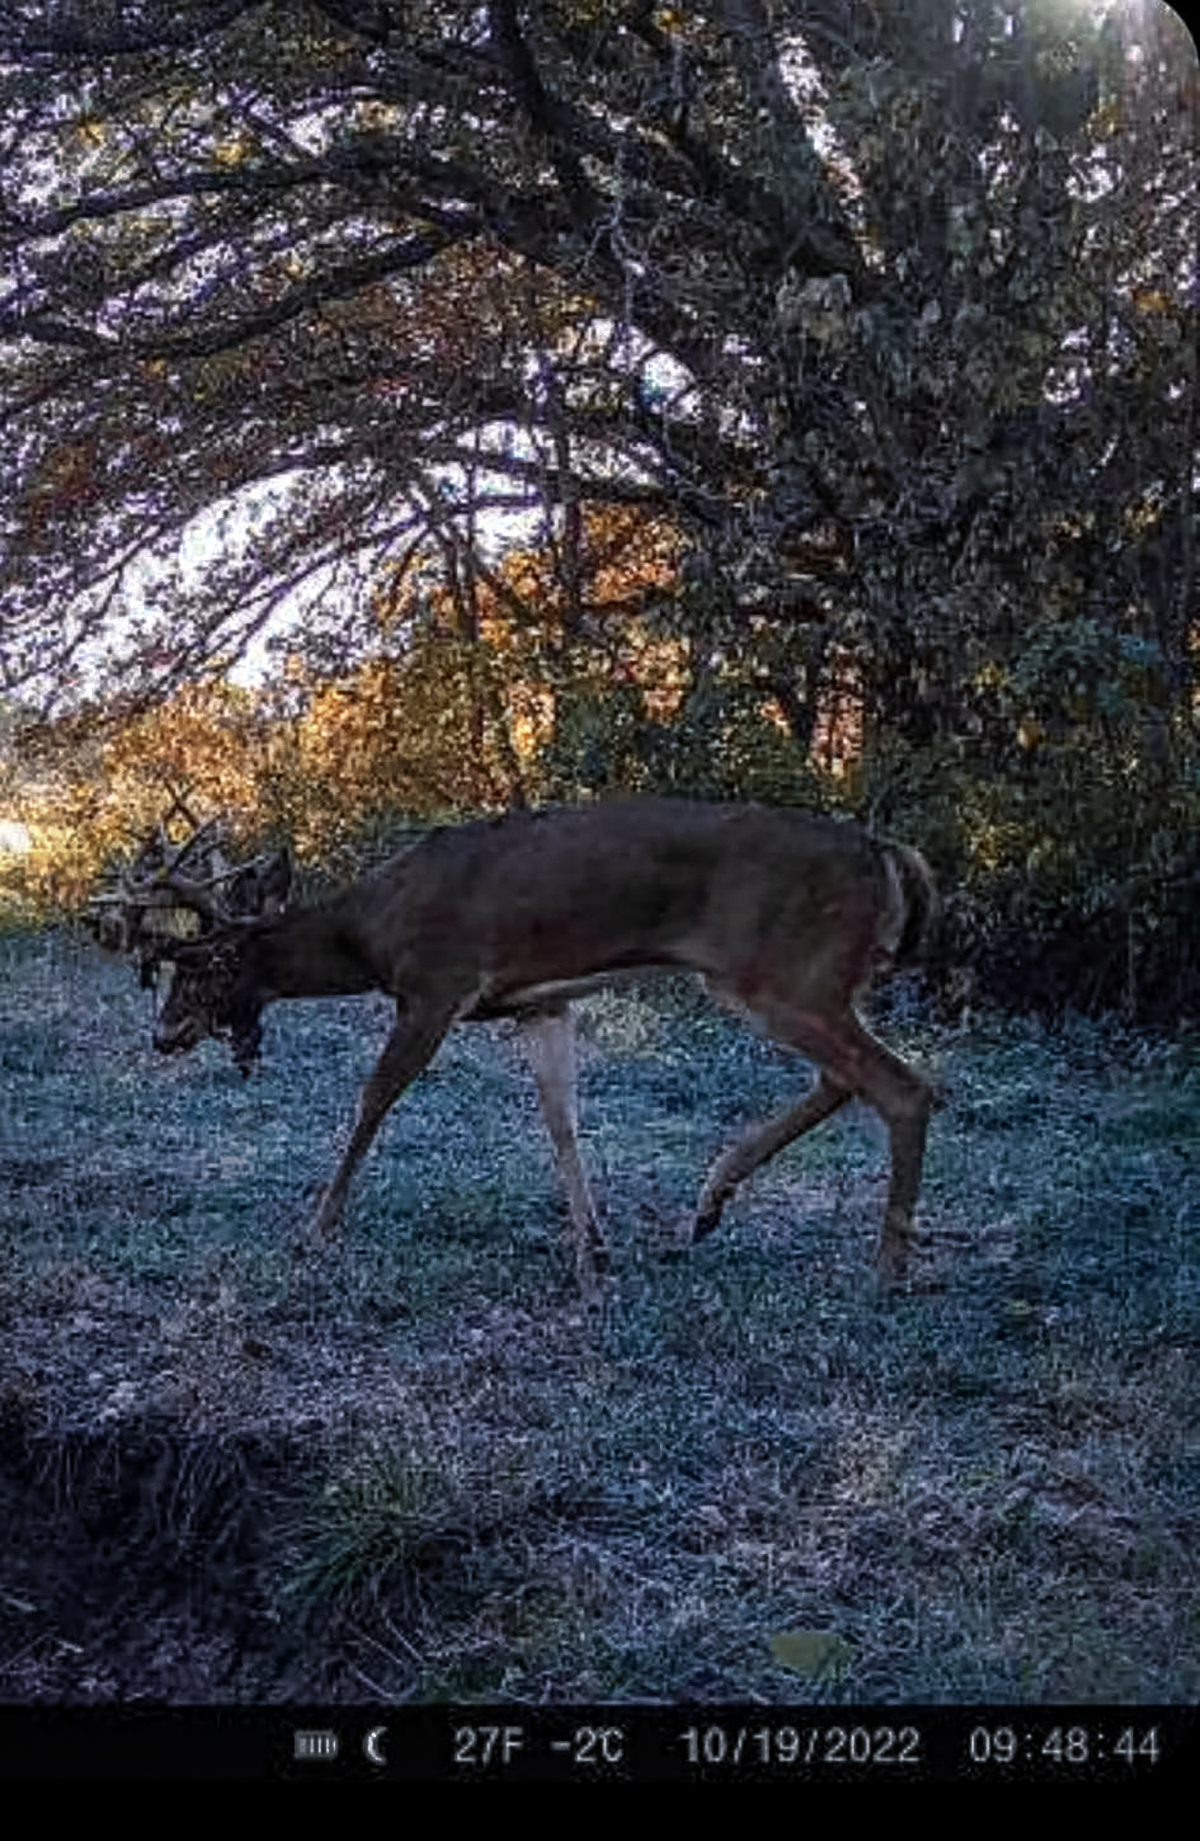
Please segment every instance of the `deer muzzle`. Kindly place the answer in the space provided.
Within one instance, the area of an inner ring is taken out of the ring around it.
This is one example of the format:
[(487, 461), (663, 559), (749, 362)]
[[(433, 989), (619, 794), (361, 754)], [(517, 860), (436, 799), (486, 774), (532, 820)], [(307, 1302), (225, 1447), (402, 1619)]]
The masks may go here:
[(197, 1046), (206, 1033), (201, 1021), (193, 1016), (186, 1016), (176, 1020), (171, 1019), (165, 1015), (160, 1019), (154, 1033), (153, 1040), (155, 1049), (162, 1054), (175, 1054), (189, 1051)]

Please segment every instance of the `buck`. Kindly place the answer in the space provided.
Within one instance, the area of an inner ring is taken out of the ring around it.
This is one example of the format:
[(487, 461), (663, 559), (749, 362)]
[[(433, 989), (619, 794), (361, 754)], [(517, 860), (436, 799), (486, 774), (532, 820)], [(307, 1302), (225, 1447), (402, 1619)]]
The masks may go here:
[[(747, 1132), (713, 1167), (679, 1239), (688, 1244), (712, 1232), (734, 1190), (763, 1163), (858, 1095), (878, 1113), (890, 1133), (891, 1179), (877, 1257), (885, 1278), (902, 1278), (908, 1261), (932, 1094), (926, 1082), (868, 1033), (855, 1010), (875, 974), (915, 957), (937, 905), (932, 876), (917, 851), (875, 840), (854, 824), (787, 810), (649, 799), (512, 815), (438, 831), (320, 906), (286, 907), (292, 870), (286, 852), (231, 871), (223, 864), (202, 878), (184, 871), (205, 855), (195, 836), (172, 857), (163, 839), (96, 907), (101, 916), (121, 916), (125, 948), (141, 956), (144, 981), (164, 961), (176, 968), (154, 1037), (163, 1053), (187, 1052), (207, 1036), (227, 1040), (244, 1074), (259, 1054), (263, 1008), (276, 1000), (384, 991), (397, 1002), (397, 1022), (361, 1095), (357, 1123), (313, 1223), (319, 1239), (338, 1232), (353, 1175), (388, 1112), (457, 1022), (513, 1018), (523, 1025), (566, 1196), (577, 1271), (588, 1296), (609, 1259), (576, 1142), (576, 1069), (569, 1000), (641, 967), (698, 972), (715, 998), (749, 1013), (774, 1037), (818, 1065), (817, 1082), (800, 1102)], [(146, 930), (146, 916), (168, 907), (191, 909), (201, 930), (190, 941)]]

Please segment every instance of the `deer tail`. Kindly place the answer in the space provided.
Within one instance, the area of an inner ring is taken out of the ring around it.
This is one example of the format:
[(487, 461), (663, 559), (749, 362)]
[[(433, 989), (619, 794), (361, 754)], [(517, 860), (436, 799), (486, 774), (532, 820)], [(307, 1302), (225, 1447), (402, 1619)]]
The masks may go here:
[(885, 847), (888, 861), (899, 883), (903, 901), (903, 915), (896, 944), (891, 956), (893, 966), (902, 967), (919, 959), (927, 948), (938, 917), (940, 905), (933, 874), (923, 856), (916, 850), (903, 845), (890, 844)]

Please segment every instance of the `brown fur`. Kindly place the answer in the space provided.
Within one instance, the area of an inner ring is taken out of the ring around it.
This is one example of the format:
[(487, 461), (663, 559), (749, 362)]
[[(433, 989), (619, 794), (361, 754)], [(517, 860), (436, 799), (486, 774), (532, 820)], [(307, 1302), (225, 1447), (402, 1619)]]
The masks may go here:
[(869, 1035), (855, 1013), (855, 1001), (881, 963), (903, 964), (921, 948), (937, 908), (932, 875), (916, 850), (877, 843), (853, 823), (757, 806), (642, 800), (524, 813), (437, 832), (324, 905), (251, 922), (236, 920), (184, 951), (157, 1032), (162, 1049), (190, 1048), (203, 1032), (227, 1037), (243, 1067), (256, 1051), (261, 1009), (276, 999), (384, 990), (397, 1000), (398, 1023), (363, 1094), (357, 1127), (317, 1218), (321, 1234), (337, 1229), (353, 1172), (386, 1113), (456, 1021), (510, 1016), (535, 1026), (540, 1092), (570, 1199), (578, 1265), (586, 1287), (604, 1259), (604, 1241), (584, 1183), (574, 1138), (573, 1060), (563, 1036), (569, 997), (637, 967), (697, 971), (715, 994), (752, 1012), (776, 1038), (814, 1060), (823, 1072), (814, 1091), (778, 1119), (754, 1128), (720, 1161), (705, 1184), (689, 1232), (697, 1238), (713, 1228), (729, 1195), (752, 1170), (857, 1094), (879, 1111), (891, 1134), (893, 1172), (879, 1256), (889, 1274), (905, 1267), (931, 1097), (926, 1083)]

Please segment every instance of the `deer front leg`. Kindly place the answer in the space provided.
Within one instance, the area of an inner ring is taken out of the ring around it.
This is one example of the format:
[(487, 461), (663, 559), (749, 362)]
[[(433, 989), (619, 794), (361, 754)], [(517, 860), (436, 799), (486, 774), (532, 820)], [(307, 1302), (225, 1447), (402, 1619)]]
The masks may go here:
[(577, 1140), (577, 1072), (573, 1019), (566, 1008), (531, 1016), (523, 1022), (524, 1041), (535, 1074), (542, 1110), (555, 1150), (559, 1173), (567, 1197), (577, 1275), (583, 1295), (590, 1301), (597, 1295), (597, 1277), (609, 1271), (609, 1255), (580, 1158)]
[(410, 1009), (401, 1016), (365, 1086), (360, 1101), (358, 1119), (349, 1144), (334, 1177), (323, 1196), (312, 1229), (315, 1240), (334, 1238), (340, 1229), (346, 1197), (356, 1169), (389, 1109), (432, 1057), (448, 1029), (454, 1011), (441, 1008), (433, 1013)]

